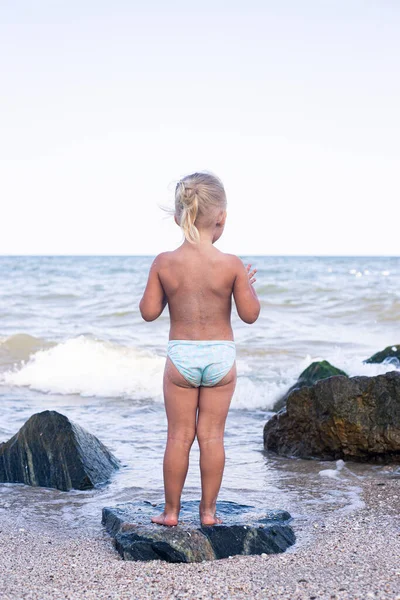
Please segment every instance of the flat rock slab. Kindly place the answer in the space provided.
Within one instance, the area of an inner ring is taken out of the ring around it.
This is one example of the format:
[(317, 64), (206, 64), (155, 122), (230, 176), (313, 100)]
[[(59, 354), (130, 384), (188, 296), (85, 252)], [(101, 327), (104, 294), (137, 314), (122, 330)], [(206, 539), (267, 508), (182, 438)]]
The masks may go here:
[(273, 510), (258, 513), (254, 507), (230, 502), (217, 502), (217, 514), (223, 519), (223, 523), (211, 526), (201, 526), (199, 522), (199, 503), (195, 501), (183, 502), (178, 526), (166, 527), (151, 523), (151, 517), (163, 511), (163, 505), (155, 505), (145, 501), (138, 501), (119, 504), (114, 507), (104, 507), (102, 513), (102, 523), (110, 534), (114, 537), (116, 549), (125, 560), (164, 560), (170, 562), (197, 562), (225, 558), (235, 555), (249, 555), (282, 553), (295, 542), (295, 535), (289, 524), (292, 518), (288, 512), (283, 510)]

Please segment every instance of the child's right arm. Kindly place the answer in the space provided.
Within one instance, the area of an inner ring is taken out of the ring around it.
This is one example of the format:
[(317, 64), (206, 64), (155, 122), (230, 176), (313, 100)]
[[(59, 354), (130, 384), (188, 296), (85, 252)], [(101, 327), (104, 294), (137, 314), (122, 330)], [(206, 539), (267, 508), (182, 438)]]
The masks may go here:
[(146, 287), (142, 298), (139, 304), (139, 308), (142, 318), (146, 321), (152, 321), (159, 317), (163, 311), (167, 303), (167, 299), (159, 277), (158, 271), (160, 263), (162, 264), (166, 253), (160, 253), (154, 260), (151, 266)]
[(260, 312), (260, 303), (252, 284), (256, 280), (253, 276), (257, 270), (250, 271), (250, 265), (246, 268), (241, 260), (237, 257), (235, 257), (235, 268), (237, 272), (233, 286), (233, 294), (236, 306), (239, 317), (246, 323), (250, 324), (256, 321)]

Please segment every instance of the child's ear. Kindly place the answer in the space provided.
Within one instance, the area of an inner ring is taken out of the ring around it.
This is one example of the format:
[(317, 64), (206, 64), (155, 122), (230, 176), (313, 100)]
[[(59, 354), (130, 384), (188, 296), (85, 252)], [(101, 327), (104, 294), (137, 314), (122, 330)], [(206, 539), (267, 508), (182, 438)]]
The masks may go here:
[(174, 214), (174, 218), (175, 222), (178, 226), (180, 226), (179, 222), (178, 222), (176, 214)]
[(227, 211), (226, 210), (221, 212), (219, 217), (218, 220), (217, 224), (224, 227), (226, 219), (227, 215)]

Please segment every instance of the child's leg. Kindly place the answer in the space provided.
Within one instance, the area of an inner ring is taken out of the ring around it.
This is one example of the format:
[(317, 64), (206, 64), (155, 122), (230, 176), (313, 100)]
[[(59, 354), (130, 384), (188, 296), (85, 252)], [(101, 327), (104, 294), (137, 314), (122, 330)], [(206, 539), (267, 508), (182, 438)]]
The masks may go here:
[(165, 503), (164, 512), (160, 515), (152, 518), (152, 521), (159, 524), (172, 526), (178, 523), (181, 495), (189, 464), (189, 453), (196, 433), (196, 416), (198, 404), (199, 388), (190, 386), (176, 368), (168, 357), (164, 373), (163, 387), (165, 407), (168, 421), (168, 434), (163, 466), (164, 477)]
[(200, 450), (200, 464), (202, 488), (202, 498), (200, 504), (200, 517), (202, 524), (209, 525), (222, 522), (215, 515), (217, 498), (221, 484), (225, 464), (224, 433), (226, 419), (236, 383), (236, 363), (231, 370), (215, 387), (200, 387), (197, 434)]

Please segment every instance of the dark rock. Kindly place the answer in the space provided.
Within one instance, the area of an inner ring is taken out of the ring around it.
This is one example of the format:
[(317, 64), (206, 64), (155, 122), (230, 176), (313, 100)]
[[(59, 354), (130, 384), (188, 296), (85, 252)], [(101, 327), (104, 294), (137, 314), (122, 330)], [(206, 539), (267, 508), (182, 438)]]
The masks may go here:
[(212, 560), (240, 554), (241, 555), (282, 553), (295, 542), (295, 535), (289, 524), (291, 517), (287, 511), (273, 510), (258, 514), (253, 507), (229, 502), (217, 502), (217, 513), (223, 520), (222, 524), (210, 526), (199, 526), (199, 502), (189, 501), (182, 504), (179, 525), (175, 527), (166, 527), (151, 523), (151, 516), (163, 511), (163, 505), (155, 506), (148, 502), (138, 502), (121, 503), (115, 507), (104, 507), (102, 513), (102, 523), (115, 539), (115, 547), (125, 560), (164, 560), (170, 562), (200, 562), (204, 560)]
[(369, 358), (363, 361), (365, 363), (376, 363), (393, 364), (396, 368), (400, 368), (400, 344), (396, 345), (387, 347), (382, 351), (376, 353)]
[(280, 411), (286, 404), (288, 395), (295, 389), (299, 389), (307, 386), (311, 386), (318, 381), (332, 376), (339, 375), (348, 376), (345, 372), (331, 365), (328, 361), (324, 360), (325, 361), (317, 361), (310, 364), (300, 375), (298, 379), (287, 391), (281, 398), (276, 401), (273, 407), (273, 411)]
[(371, 377), (364, 376), (346, 377), (340, 375), (321, 380), (312, 386), (293, 391), (288, 397), (286, 407), (270, 419), (264, 427), (264, 447), (282, 455), (306, 458), (319, 458), (324, 460), (339, 459), (365, 461), (400, 462), (400, 373), (392, 371), (385, 374)]
[(34, 414), (10, 440), (0, 445), (0, 482), (23, 483), (29, 485), (56, 488), (67, 492), (71, 488), (82, 490), (93, 488), (97, 484), (106, 482), (113, 471), (119, 467), (120, 463), (96, 437), (58, 412), (46, 410), (40, 413)]

